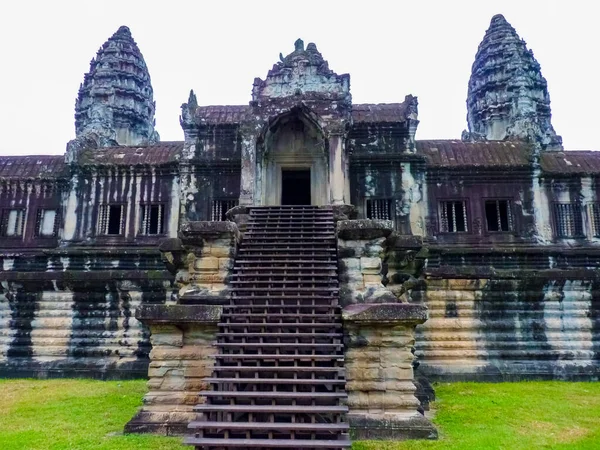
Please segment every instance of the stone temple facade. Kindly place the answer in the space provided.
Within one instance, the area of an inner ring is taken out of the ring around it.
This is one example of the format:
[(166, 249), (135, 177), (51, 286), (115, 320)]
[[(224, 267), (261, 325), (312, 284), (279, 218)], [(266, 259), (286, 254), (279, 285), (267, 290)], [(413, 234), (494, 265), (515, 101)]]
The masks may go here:
[[(460, 140), (417, 140), (418, 102), (411, 94), (395, 104), (353, 104), (349, 75), (335, 73), (313, 43), (295, 42), (295, 50), (274, 65), (264, 79), (254, 78), (249, 104), (201, 106), (193, 91), (181, 108), (182, 141), (162, 142), (154, 128), (155, 106), (148, 68), (128, 28), (122, 26), (99, 50), (80, 88), (75, 107), (76, 137), (61, 156), (0, 156), (0, 280), (0, 375), (37, 377), (86, 376), (114, 378), (151, 376), (145, 411), (131, 430), (179, 433), (193, 416), (192, 407), (211, 372), (211, 344), (220, 309), (193, 310), (193, 306), (224, 304), (230, 296), (233, 262), (251, 207), (283, 205), (332, 206), (337, 221), (339, 292), (344, 320), (350, 414), (382, 406), (358, 374), (371, 364), (358, 347), (399, 348), (388, 360), (378, 362), (383, 375), (405, 368), (394, 394), (414, 411), (413, 366), (420, 400), (426, 405), (428, 380), (505, 380), (532, 379), (599, 380), (600, 366), (600, 151), (565, 151), (552, 125), (548, 86), (530, 49), (500, 14), (493, 19), (476, 53), (466, 102), (469, 129)], [(391, 336), (405, 336), (388, 342), (379, 329), (387, 327)], [(404, 367), (393, 362), (393, 355), (403, 355)], [(209, 362), (197, 362), (201, 352)]]

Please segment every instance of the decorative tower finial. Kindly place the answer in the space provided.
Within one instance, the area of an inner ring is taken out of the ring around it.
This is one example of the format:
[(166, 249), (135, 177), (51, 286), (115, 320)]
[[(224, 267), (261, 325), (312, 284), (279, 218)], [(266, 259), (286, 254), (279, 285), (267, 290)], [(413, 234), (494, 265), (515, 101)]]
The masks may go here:
[(191, 89), (189, 94), (188, 101), (187, 106), (188, 104), (189, 109), (194, 111), (197, 109), (198, 105), (197, 98), (193, 90), (194, 89)]
[(104, 44), (98, 51), (96, 57), (90, 62), (90, 70), (84, 77), (84, 82), (80, 87), (75, 109), (75, 117), (76, 137), (94, 135), (99, 146), (116, 145), (137, 145), (148, 142), (155, 142), (160, 138), (154, 128), (154, 120), (155, 106), (149, 73), (143, 57), (127, 26), (121, 26)]
[(550, 100), (546, 81), (541, 72), (540, 66), (524, 42), (501, 14), (494, 16), (478, 49), (469, 82), (467, 104), (469, 133), (463, 133), (464, 138), (475, 139), (501, 140), (514, 138), (531, 140), (541, 149), (562, 149), (562, 140), (553, 129), (551, 122)]

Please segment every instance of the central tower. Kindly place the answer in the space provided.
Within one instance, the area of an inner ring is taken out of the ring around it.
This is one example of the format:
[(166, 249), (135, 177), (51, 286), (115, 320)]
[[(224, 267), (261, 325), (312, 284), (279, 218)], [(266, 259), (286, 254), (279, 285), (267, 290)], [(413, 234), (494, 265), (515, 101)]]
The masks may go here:
[(311, 43), (305, 49), (303, 41), (299, 39), (295, 42), (295, 50), (272, 67), (264, 81), (258, 77), (254, 81), (248, 120), (242, 128), (243, 136), (240, 204), (265, 205), (298, 204), (312, 205), (341, 204), (349, 200), (349, 189), (347, 185), (347, 159), (344, 151), (346, 135), (351, 119), (350, 75), (338, 75), (330, 69), (315, 44)]

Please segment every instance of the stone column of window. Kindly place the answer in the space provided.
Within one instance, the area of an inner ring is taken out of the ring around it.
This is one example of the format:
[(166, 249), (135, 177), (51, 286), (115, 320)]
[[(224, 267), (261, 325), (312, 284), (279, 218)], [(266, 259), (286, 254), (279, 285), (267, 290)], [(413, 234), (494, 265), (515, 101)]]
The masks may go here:
[(330, 158), (329, 162), (330, 168), (330, 203), (334, 205), (341, 205), (350, 200), (345, 198), (347, 179), (347, 175), (346, 170), (347, 166), (344, 153), (344, 143), (345, 139), (343, 134), (339, 133), (332, 133), (329, 137), (329, 152)]
[(241, 130), (242, 141), (241, 144), (241, 161), (240, 194), (239, 204), (246, 206), (258, 204), (261, 198), (256, 198), (256, 181), (257, 173), (256, 150), (257, 134), (252, 130)]

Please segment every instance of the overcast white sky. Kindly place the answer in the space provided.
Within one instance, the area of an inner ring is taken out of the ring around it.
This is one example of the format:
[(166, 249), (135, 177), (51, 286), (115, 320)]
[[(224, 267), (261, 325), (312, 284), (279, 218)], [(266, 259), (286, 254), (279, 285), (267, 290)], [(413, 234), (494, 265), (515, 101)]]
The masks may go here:
[(296, 38), (315, 43), (334, 71), (351, 74), (351, 87), (354, 103), (399, 102), (409, 93), (419, 97), (419, 129), (416, 138), (458, 138), (465, 127), (467, 82), (476, 51), (494, 13), (502, 13), (534, 52), (548, 81), (552, 104), (554, 128), (564, 139), (565, 148), (600, 150), (600, 31), (596, 0), (413, 1), (328, 1), (324, 0), (282, 1), (148, 1), (105, 0), (101, 1), (17, 1), (0, 3), (0, 48), (3, 61), (0, 73), (0, 154), (63, 154), (66, 142), (74, 137), (74, 104), (79, 86), (99, 46), (122, 25), (128, 25), (149, 66), (157, 106), (156, 125), (162, 140), (183, 140), (179, 122), (180, 107), (193, 87), (201, 104), (248, 104), (254, 76), (263, 78), (281, 53), (291, 53)]

